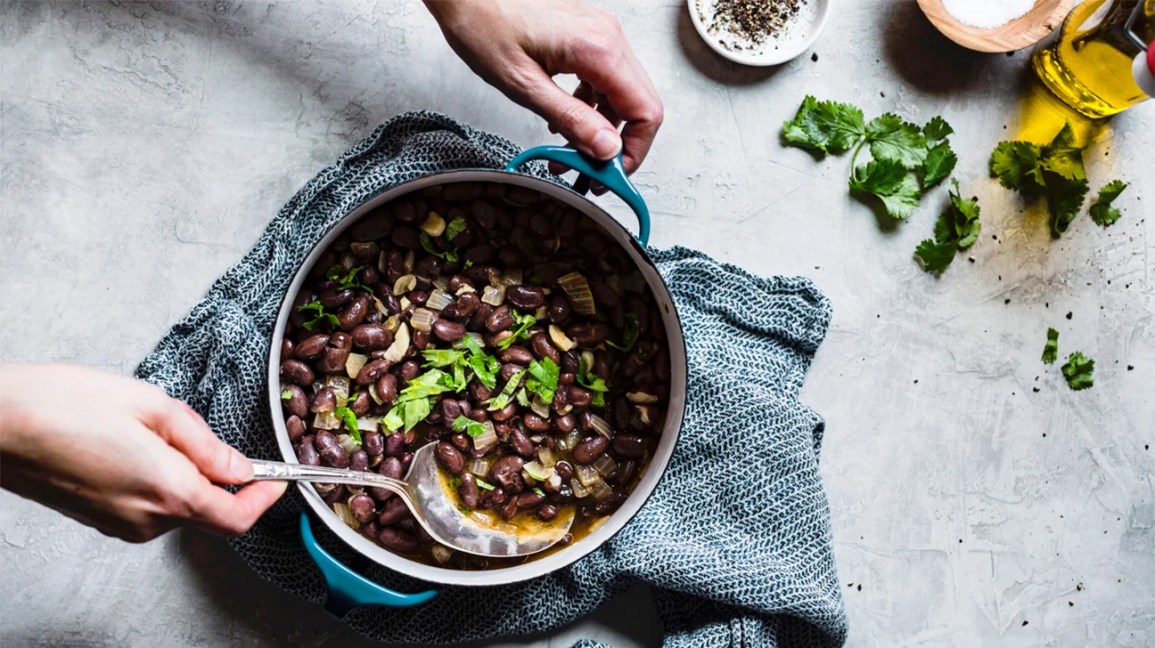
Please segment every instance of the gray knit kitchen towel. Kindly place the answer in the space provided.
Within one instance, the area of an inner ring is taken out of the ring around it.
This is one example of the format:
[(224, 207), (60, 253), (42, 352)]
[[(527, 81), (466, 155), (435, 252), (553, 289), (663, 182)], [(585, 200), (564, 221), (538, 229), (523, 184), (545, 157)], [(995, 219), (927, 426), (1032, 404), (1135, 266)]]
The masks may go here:
[[(569, 623), (640, 581), (651, 585), (664, 626), (665, 646), (835, 646), (843, 644), (847, 629), (833, 558), (829, 511), (817, 469), (824, 421), (797, 399), (809, 364), (826, 331), (831, 313), (829, 301), (805, 278), (760, 278), (681, 247), (651, 252), (673, 296), (685, 328), (689, 358), (689, 395), (681, 436), (665, 477), (638, 516), (610, 541), (568, 569), (526, 583), (485, 589), (444, 587), (436, 598), (421, 606), (405, 609), (355, 608), (344, 620), (362, 634), (388, 642), (450, 642), (538, 632)], [(453, 169), (499, 167), (520, 151), (511, 143), (433, 113), (409, 113), (389, 120), (312, 180), (276, 215), (252, 251), (213, 284), (206, 298), (175, 326), (138, 368), (138, 375), (199, 410), (218, 435), (250, 457), (280, 459), (269, 420), (265, 367), (270, 336), (281, 297), (298, 265), (328, 228), (357, 205), (387, 187), (431, 173)], [(248, 534), (233, 541), (234, 549), (259, 575), (308, 600), (322, 601), (325, 593), (322, 579), (302, 548), (296, 524), (304, 503), (294, 488)], [(431, 586), (370, 564), (317, 524), (317, 537), (335, 556), (379, 582), (411, 593)], [(527, 171), (548, 178), (543, 164), (532, 164)]]

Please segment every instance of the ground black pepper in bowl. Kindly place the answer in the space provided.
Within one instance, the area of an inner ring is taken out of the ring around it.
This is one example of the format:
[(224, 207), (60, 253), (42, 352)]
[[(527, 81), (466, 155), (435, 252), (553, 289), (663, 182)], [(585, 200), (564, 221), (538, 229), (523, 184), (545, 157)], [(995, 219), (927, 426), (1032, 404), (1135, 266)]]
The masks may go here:
[(725, 30), (754, 45), (761, 45), (770, 37), (782, 33), (807, 0), (717, 0), (713, 20), (710, 26), (711, 31)]

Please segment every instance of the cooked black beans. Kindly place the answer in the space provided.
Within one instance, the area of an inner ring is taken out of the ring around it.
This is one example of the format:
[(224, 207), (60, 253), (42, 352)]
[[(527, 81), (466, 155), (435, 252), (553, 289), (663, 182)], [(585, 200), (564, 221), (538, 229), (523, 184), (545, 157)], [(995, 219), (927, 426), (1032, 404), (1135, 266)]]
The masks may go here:
[[(462, 509), (521, 525), (531, 517), (547, 522), (573, 510), (578, 516), (573, 531), (579, 538), (600, 517), (614, 512), (626, 499), (659, 439), (669, 395), (670, 361), (660, 312), (633, 262), (580, 213), (528, 190), (495, 184), (455, 183), (404, 196), (364, 217), (323, 252), (297, 296), (280, 348), (282, 409), (286, 427), (300, 463), (370, 470), (398, 480), (406, 474), (418, 447), (435, 442), (435, 456)], [(434, 543), (395, 494), (382, 488), (353, 489), (325, 483), (315, 488), (332, 506), (346, 506), (360, 532), (392, 550), (450, 567), (475, 569), (505, 564), (455, 555), (438, 562), (429, 551)], [(406, 419), (404, 429), (389, 429), (384, 422), (402, 396), (411, 403), (414, 383), (447, 385), (446, 379), (464, 381), (442, 392), (435, 388), (420, 420)], [(378, 430), (346, 430), (347, 407), (364, 427), (366, 420), (377, 422)], [(581, 274), (591, 293), (584, 298), (560, 277)], [(638, 322), (636, 340), (626, 336), (627, 322)], [(327, 277), (347, 277), (353, 269), (354, 284)], [(480, 348), (484, 357), (473, 358), (471, 348)]]

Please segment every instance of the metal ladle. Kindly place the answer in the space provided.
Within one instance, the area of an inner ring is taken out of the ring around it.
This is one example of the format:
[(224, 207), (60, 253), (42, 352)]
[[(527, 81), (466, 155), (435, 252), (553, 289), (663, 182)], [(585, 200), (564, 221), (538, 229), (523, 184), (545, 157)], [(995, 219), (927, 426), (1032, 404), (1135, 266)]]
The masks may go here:
[(418, 449), (414, 454), (409, 472), (401, 481), (377, 473), (252, 459), (254, 470), (252, 481), (303, 481), (383, 488), (395, 493), (405, 503), (418, 522), (433, 539), (447, 547), (471, 554), (488, 557), (519, 557), (541, 552), (559, 542), (568, 533), (574, 518), (573, 510), (559, 511), (556, 518), (537, 530), (512, 532), (485, 524), (461, 511), (443, 484), (434, 454), (435, 442)]

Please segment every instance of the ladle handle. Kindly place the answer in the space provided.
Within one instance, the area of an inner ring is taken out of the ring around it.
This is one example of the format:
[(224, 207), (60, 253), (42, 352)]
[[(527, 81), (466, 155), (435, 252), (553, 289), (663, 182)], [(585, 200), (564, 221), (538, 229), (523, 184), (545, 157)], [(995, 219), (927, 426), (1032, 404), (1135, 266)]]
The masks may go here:
[(329, 467), (304, 465), (253, 459), (252, 461), (254, 473), (251, 481), (304, 481), (384, 488), (398, 495), (405, 497), (409, 496), (408, 487), (405, 482), (372, 472), (355, 471)]

